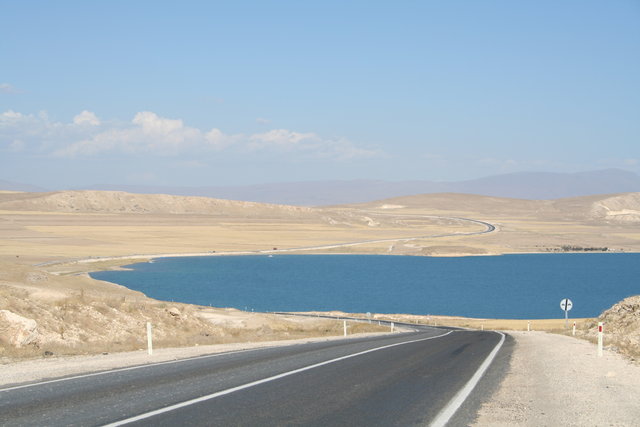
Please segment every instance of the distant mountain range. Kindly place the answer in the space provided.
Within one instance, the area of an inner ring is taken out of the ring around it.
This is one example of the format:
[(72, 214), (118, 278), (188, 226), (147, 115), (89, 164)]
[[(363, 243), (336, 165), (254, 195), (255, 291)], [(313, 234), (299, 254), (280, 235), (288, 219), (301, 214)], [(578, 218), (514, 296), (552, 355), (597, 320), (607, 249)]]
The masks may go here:
[(33, 192), (40, 192), (49, 191), (49, 190), (39, 187), (27, 184), (20, 183), (9, 181), (4, 180), (0, 180), (0, 191), (10, 191)]
[[(631, 172), (615, 169), (570, 173), (524, 172), (490, 176), (478, 179), (454, 182), (410, 181), (397, 182), (374, 180), (327, 181), (277, 183), (240, 186), (168, 187), (162, 186), (120, 185), (97, 185), (75, 189), (125, 191), (131, 193), (154, 194), (166, 194), (188, 196), (201, 196), (224, 199), (305, 206), (321, 206), (364, 202), (402, 196), (433, 193), (461, 193), (534, 200), (544, 200), (602, 194), (640, 192), (640, 175)], [(0, 189), (19, 191), (43, 191), (28, 189), (32, 186), (23, 186), (5, 181), (0, 181)]]

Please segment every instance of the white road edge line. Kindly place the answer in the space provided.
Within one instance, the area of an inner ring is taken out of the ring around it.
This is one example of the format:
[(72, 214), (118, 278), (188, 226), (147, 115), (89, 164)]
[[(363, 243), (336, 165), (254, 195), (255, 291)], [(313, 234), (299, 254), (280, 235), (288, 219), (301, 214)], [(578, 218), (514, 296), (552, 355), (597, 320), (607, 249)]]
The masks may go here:
[(484, 374), (492, 362), (505, 341), (505, 335), (500, 332), (495, 332), (502, 336), (499, 342), (483, 362), (473, 376), (469, 380), (462, 389), (460, 389), (447, 405), (443, 408), (429, 425), (431, 427), (444, 427), (450, 420), (455, 413), (468, 397)]
[(418, 342), (439, 338), (450, 334), (455, 331), (448, 331), (447, 333), (436, 336), (414, 340), (387, 345), (336, 358), (297, 369), (231, 388), (190, 400), (145, 413), (102, 426), (105, 427), (113, 427), (120, 426), (145, 419), (157, 415), (202, 402), (235, 392), (302, 372), (322, 366), (369, 353), (393, 347)]
[(146, 368), (168, 364), (180, 363), (189, 361), (216, 357), (253, 351), (263, 350), (267, 348), (271, 348), (282, 347), (278, 345), (273, 346), (250, 348), (203, 355), (197, 356), (144, 364), (126, 367), (111, 369), (102, 371), (76, 375), (48, 380), (34, 382), (32, 383), (4, 388), (0, 388), (0, 393), (26, 388), (83, 378), (98, 376), (121, 372)]
[(108, 370), (66, 377), (20, 385), (6, 388), (0, 388), (0, 393), (25, 388), (33, 387), (53, 383), (66, 381), (115, 373), (152, 367), (161, 365), (179, 363), (194, 360), (217, 357), (227, 355), (259, 350), (263, 349), (268, 347), (263, 347), (261, 348), (254, 348), (239, 350), (209, 354), (192, 357), (178, 359), (139, 365)]

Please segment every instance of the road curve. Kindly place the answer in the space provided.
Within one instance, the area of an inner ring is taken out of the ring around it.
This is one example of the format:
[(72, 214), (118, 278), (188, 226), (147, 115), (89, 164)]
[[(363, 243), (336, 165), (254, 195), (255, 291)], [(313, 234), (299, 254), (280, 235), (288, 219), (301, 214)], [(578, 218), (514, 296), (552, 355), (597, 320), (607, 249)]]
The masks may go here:
[[(498, 333), (415, 326), (416, 332), (264, 349), (213, 355), (130, 369), (123, 369), (53, 381), (18, 385), (0, 390), (0, 426), (48, 425), (238, 425), (243, 426), (296, 425), (361, 425), (408, 426), (442, 422), (442, 414), (453, 411), (455, 424), (471, 422), (474, 411), (466, 407), (466, 395), (460, 400), (461, 390), (468, 389), (472, 378), (482, 376), (481, 368), (489, 365), (502, 345), (503, 338)], [(475, 393), (484, 386), (472, 384)]]
[(490, 223), (484, 221), (468, 218), (413, 214), (396, 215), (394, 214), (377, 214), (382, 216), (427, 218), (463, 221), (479, 224), (485, 226), (484, 230), (473, 232), (449, 233), (380, 239), (364, 240), (360, 241), (336, 243), (322, 245), (286, 248), (245, 251), (198, 252), (191, 253), (137, 254), (120, 256), (98, 257), (60, 260), (52, 261), (36, 264), (36, 266), (49, 266), (62, 264), (66, 264), (71, 262), (84, 263), (90, 263), (117, 260), (144, 260), (162, 258), (217, 256), (244, 255), (299, 252), (332, 249), (343, 247), (350, 247), (368, 244), (397, 242), (401, 241), (405, 242), (424, 239), (449, 237), (456, 236), (471, 236), (487, 234), (496, 231), (496, 227)]

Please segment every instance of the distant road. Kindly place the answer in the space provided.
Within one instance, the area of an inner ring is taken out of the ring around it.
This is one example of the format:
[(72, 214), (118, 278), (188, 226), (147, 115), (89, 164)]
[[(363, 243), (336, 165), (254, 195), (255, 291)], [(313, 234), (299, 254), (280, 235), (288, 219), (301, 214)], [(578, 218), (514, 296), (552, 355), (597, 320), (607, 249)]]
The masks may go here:
[(433, 216), (433, 215), (408, 214), (400, 215), (376, 213), (376, 215), (398, 217), (407, 217), (452, 220), (469, 222), (483, 225), (486, 229), (475, 232), (461, 232), (425, 235), (380, 239), (365, 240), (352, 242), (335, 243), (323, 245), (259, 250), (249, 251), (233, 251), (182, 253), (141, 254), (107, 257), (97, 257), (69, 260), (60, 260), (36, 264), (40, 266), (63, 264), (71, 262), (88, 263), (116, 260), (127, 260), (180, 257), (222, 256), (235, 255), (267, 254), (321, 250), (357, 246), (367, 244), (399, 242), (400, 241), (409, 241), (457, 236), (470, 236), (487, 234), (495, 231), (496, 227), (490, 223), (480, 220), (458, 217)]
[[(472, 420), (480, 401), (505, 364), (507, 349), (502, 346), (504, 335), (497, 333), (416, 326), (416, 332), (219, 354), (37, 383), (20, 385), (0, 390), (0, 426), (50, 425), (141, 425), (166, 426), (185, 425), (206, 426), (217, 425), (260, 426), (283, 425), (360, 425), (399, 426), (434, 424), (442, 425), (451, 419), (451, 425), (466, 425)], [(491, 363), (495, 354), (499, 354), (497, 365), (489, 368), (490, 375), (474, 385)]]
[(304, 251), (330, 249), (355, 246), (366, 244), (381, 243), (386, 243), (402, 241), (411, 241), (432, 238), (439, 238), (457, 236), (468, 236), (485, 234), (490, 233), (496, 230), (495, 226), (487, 222), (478, 220), (458, 217), (449, 217), (426, 215), (404, 215), (382, 214), (376, 213), (377, 215), (399, 217), (427, 218), (432, 219), (440, 219), (464, 221), (480, 224), (486, 226), (485, 230), (474, 232), (461, 232), (405, 237), (367, 240), (352, 242), (338, 243), (334, 244), (314, 246), (258, 251), (261, 253), (275, 253)]

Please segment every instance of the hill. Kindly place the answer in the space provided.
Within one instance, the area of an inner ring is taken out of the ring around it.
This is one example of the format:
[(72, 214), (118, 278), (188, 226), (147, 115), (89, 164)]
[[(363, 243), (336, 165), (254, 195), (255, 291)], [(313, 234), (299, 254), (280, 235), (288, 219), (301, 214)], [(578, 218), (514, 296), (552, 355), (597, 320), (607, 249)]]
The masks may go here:
[(640, 176), (631, 172), (614, 169), (573, 173), (527, 172), (497, 175), (471, 180), (452, 182), (437, 182), (422, 180), (396, 182), (379, 180), (344, 180), (305, 182), (289, 182), (239, 186), (216, 186), (182, 187), (122, 185), (97, 185), (86, 188), (96, 190), (116, 190), (134, 193), (158, 193), (188, 196), (201, 196), (268, 203), (310, 206), (317, 206), (367, 202), (401, 196), (432, 193), (459, 193), (532, 200), (544, 200), (577, 197), (599, 194), (610, 194), (632, 192), (640, 192)]
[(203, 197), (178, 196), (158, 194), (136, 194), (108, 191), (63, 191), (47, 193), (0, 192), (0, 210), (78, 213), (179, 215), (209, 215), (239, 218), (272, 218), (313, 217), (338, 212), (345, 213), (349, 210), (368, 210), (377, 209), (397, 213), (407, 209), (450, 215), (475, 215), (495, 217), (535, 217), (547, 219), (628, 223), (640, 223), (640, 193), (630, 193), (591, 196), (551, 200), (531, 200), (451, 193), (424, 194), (391, 198), (372, 202), (314, 208), (228, 200)]
[(47, 193), (6, 193), (0, 194), (0, 209), (4, 210), (79, 213), (155, 214), (195, 214), (218, 215), (238, 217), (268, 217), (272, 216), (285, 217), (311, 214), (314, 210), (304, 207), (279, 205), (217, 199), (202, 197), (190, 197), (156, 194), (132, 194), (123, 192), (101, 191), (62, 191)]
[(578, 221), (614, 223), (640, 223), (640, 193), (628, 193), (609, 195), (601, 195), (551, 200), (531, 200), (504, 198), (466, 194), (440, 193), (442, 194), (427, 194), (392, 198), (368, 203), (345, 205), (352, 208), (363, 209), (384, 209), (396, 212), (403, 210), (418, 210), (457, 215), (476, 215), (484, 217), (503, 218), (526, 217), (551, 220), (570, 221)]

